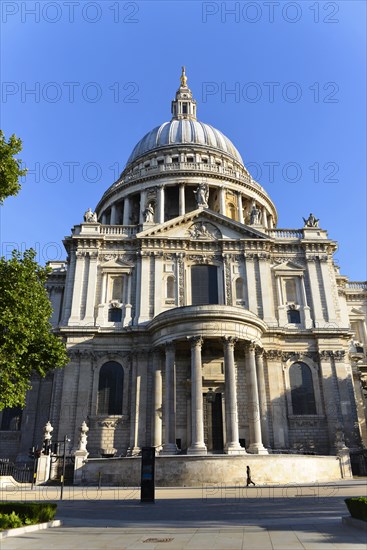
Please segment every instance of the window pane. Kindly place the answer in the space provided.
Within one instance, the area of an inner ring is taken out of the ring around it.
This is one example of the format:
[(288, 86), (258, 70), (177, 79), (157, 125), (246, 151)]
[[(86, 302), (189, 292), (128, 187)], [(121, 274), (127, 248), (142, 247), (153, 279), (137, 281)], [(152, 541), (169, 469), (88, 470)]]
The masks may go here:
[(15, 431), (20, 430), (21, 421), (22, 415), (22, 411), (20, 407), (15, 407), (13, 408), (4, 408), (2, 416), (1, 428), (0, 429), (4, 431), (6, 430)]
[(108, 321), (111, 322), (121, 322), (122, 318), (122, 310), (119, 308), (110, 308), (108, 312)]
[(192, 305), (214, 304), (218, 304), (218, 291), (217, 268), (216, 266), (193, 266), (191, 269), (192, 293)]
[(243, 279), (239, 277), (236, 281), (236, 299), (239, 300), (243, 300), (244, 298), (244, 292)]
[(300, 312), (297, 310), (288, 310), (287, 314), (288, 316), (288, 323), (299, 324), (300, 324)]
[(312, 375), (310, 368), (305, 363), (295, 363), (290, 368), (289, 372), (291, 391), (291, 395), (293, 411), (293, 414), (316, 414), (315, 396), (314, 395)]
[(175, 295), (174, 281), (174, 277), (170, 276), (167, 279), (167, 289), (166, 296), (167, 294), (167, 299), (174, 299)]
[(123, 369), (121, 365), (115, 362), (108, 362), (102, 366), (99, 376), (98, 398), (97, 413), (100, 414), (108, 414), (113, 415), (118, 414), (122, 414), (123, 375)]

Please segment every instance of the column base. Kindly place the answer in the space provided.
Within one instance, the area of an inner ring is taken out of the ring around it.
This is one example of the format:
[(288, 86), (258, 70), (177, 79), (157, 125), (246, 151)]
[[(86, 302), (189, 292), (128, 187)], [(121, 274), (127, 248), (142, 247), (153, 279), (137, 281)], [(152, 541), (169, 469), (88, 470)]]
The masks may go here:
[(172, 443), (166, 443), (168, 444), (164, 444), (159, 454), (162, 455), (176, 455), (178, 451), (176, 444)]
[(246, 449), (242, 447), (238, 444), (238, 445), (233, 444), (231, 445), (225, 446), (224, 453), (230, 455), (240, 455), (247, 454)]
[(269, 454), (267, 449), (261, 444), (250, 444), (248, 448), (248, 453), (253, 454)]
[(187, 455), (207, 455), (207, 449), (205, 445), (196, 445), (198, 446), (193, 445), (195, 446), (190, 446), (187, 450)]
[(127, 456), (136, 456), (140, 455), (141, 451), (140, 447), (135, 447), (131, 448), (128, 448), (126, 455)]

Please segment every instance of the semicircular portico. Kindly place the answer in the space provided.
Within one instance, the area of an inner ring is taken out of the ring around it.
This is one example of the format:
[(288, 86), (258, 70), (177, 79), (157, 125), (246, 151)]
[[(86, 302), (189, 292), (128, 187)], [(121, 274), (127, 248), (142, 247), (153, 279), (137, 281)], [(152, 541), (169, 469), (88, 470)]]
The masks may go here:
[(242, 308), (233, 306), (211, 305), (202, 305), (200, 306), (187, 306), (173, 309), (160, 314), (148, 325), (148, 329), (152, 336), (152, 341), (153, 347), (166, 344), (168, 342), (184, 340), (191, 337), (200, 336), (205, 339), (215, 339), (225, 337), (230, 337), (249, 342), (255, 342), (260, 346), (262, 334), (266, 331), (267, 326), (261, 319), (251, 312)]

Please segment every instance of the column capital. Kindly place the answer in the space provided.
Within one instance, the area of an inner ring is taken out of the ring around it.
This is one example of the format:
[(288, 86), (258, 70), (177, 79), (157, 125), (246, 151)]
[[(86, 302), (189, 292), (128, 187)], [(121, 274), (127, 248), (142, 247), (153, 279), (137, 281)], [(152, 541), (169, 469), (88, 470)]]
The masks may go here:
[(202, 348), (201, 347), (203, 343), (203, 339), (202, 336), (194, 336), (190, 337), (187, 337), (188, 341), (190, 342), (191, 348), (198, 347)]
[(171, 341), (167, 341), (165, 344), (166, 351), (170, 352), (174, 352), (175, 350), (175, 343), (172, 339)]
[(158, 347), (154, 347), (151, 351), (152, 355), (156, 357), (160, 357), (159, 358), (162, 356), (162, 352), (161, 348), (157, 346)]
[(237, 343), (238, 339), (237, 337), (229, 336), (225, 336), (221, 338), (221, 339), (223, 343), (226, 348), (230, 347), (234, 348), (235, 344)]
[(258, 347), (254, 341), (251, 341), (247, 346), (247, 350), (252, 353), (255, 353), (257, 348)]

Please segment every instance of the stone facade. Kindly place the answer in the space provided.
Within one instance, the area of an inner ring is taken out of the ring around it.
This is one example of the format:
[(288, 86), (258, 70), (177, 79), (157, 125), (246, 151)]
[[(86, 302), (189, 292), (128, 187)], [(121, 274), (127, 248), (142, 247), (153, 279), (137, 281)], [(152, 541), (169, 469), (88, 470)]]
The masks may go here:
[(66, 341), (71, 361), (65, 369), (55, 371), (44, 380), (35, 380), (16, 430), (2, 413), (0, 437), (0, 455), (25, 460), (30, 446), (42, 443), (42, 427), (51, 420), (54, 441), (69, 436), (73, 450), (77, 449), (80, 427), (85, 420), (89, 428), (88, 450), (91, 457), (137, 455), (143, 446), (152, 445), (163, 455), (182, 453), (189, 455), (221, 454), (236, 455), (289, 451), (335, 454), (336, 429), (340, 425), (346, 445), (353, 451), (367, 443), (366, 422), (362, 387), (366, 382), (366, 348), (367, 284), (350, 282), (340, 274), (332, 258), (337, 246), (311, 214), (301, 229), (278, 229), (276, 208), (264, 189), (251, 178), (233, 144), (221, 132), (196, 120), (196, 106), (184, 74), (172, 106), (173, 120), (153, 130), (137, 144), (120, 178), (106, 191), (93, 213), (90, 209), (64, 242), (67, 253), (67, 262), (49, 262), (53, 270), (47, 285), (54, 310), (52, 324)]

